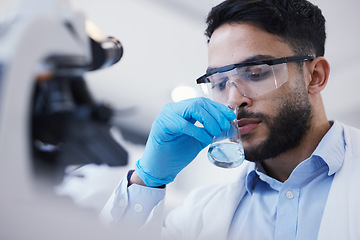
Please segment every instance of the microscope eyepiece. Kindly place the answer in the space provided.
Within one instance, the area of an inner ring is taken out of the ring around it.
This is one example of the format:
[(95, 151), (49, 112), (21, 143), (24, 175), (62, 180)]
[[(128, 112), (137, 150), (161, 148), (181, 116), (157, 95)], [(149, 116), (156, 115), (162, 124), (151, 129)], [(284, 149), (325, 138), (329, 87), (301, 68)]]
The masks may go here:
[(123, 54), (123, 48), (121, 43), (117, 39), (113, 37), (109, 37), (103, 40), (99, 41), (97, 41), (90, 37), (91, 41), (92, 62), (91, 63), (89, 70), (95, 70), (108, 67), (118, 62), (121, 58)]

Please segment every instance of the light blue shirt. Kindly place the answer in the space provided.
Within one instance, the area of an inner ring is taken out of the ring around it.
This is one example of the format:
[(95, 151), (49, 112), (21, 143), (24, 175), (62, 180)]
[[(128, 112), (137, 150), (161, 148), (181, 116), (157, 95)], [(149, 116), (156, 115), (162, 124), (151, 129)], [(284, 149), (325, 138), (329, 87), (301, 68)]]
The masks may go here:
[(266, 175), (260, 166), (256, 166), (254, 162), (248, 172), (246, 179), (247, 192), (239, 204), (235, 213), (230, 229), (228, 239), (232, 240), (239, 239), (264, 240), (264, 239), (287, 240), (306, 240), (317, 239), (319, 229), (329, 190), (333, 179), (334, 173), (340, 169), (344, 158), (345, 150), (345, 144), (342, 126), (335, 122), (331, 128), (323, 138), (310, 158), (300, 163), (293, 171), (288, 179), (283, 183), (276, 180)]
[[(300, 163), (293, 171), (289, 178), (283, 183), (268, 176), (262, 171), (261, 166), (256, 166), (254, 162), (246, 175), (246, 182), (247, 192), (240, 202), (234, 215), (229, 231), (228, 240), (255, 240), (259, 239), (264, 240), (270, 239), (283, 240), (306, 240), (317, 239), (320, 224), (329, 191), (334, 175), (340, 168), (344, 160), (345, 148), (343, 127), (336, 121), (323, 138), (310, 158)], [(157, 189), (134, 185), (127, 187), (128, 183), (127, 178), (124, 178), (115, 192), (124, 194), (117, 194), (112, 214), (115, 220), (126, 219), (128, 225), (134, 225), (138, 227), (144, 222), (152, 209), (165, 196), (165, 189)], [(221, 205), (218, 210), (221, 211)]]

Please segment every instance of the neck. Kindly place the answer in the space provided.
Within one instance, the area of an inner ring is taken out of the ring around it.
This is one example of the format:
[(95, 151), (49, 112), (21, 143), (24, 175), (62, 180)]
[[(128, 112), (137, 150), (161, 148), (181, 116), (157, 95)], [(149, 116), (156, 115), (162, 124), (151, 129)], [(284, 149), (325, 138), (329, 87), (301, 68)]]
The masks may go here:
[(329, 122), (325, 119), (327, 121), (318, 122), (310, 128), (308, 132), (304, 137), (300, 144), (296, 147), (285, 152), (274, 158), (268, 159), (263, 161), (262, 165), (264, 169), (269, 176), (282, 182), (286, 181), (289, 177), (292, 172), (296, 167), (299, 164), (310, 157), (323, 137), (330, 128)]

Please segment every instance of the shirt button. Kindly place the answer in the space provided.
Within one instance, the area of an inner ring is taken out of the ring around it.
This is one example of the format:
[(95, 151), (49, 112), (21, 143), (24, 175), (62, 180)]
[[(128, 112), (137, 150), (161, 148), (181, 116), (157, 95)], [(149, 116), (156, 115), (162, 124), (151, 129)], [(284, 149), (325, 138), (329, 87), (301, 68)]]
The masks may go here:
[(134, 207), (135, 212), (139, 212), (138, 213), (142, 211), (143, 209), (142, 205), (140, 204), (135, 204)]
[(294, 196), (293, 192), (291, 191), (287, 191), (286, 194), (285, 194), (288, 199), (292, 199)]

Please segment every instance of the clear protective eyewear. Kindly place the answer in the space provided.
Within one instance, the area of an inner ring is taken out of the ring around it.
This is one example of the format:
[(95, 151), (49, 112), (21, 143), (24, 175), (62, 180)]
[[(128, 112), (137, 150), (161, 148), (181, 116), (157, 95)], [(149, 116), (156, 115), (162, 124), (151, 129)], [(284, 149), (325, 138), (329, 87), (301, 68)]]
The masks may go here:
[(310, 56), (296, 56), (286, 57), (269, 60), (265, 60), (246, 62), (224, 66), (210, 71), (196, 80), (197, 84), (201, 84), (202, 89), (204, 93), (219, 102), (225, 102), (229, 96), (230, 90), (231, 90), (230, 86), (234, 85), (241, 94), (245, 97), (252, 98), (260, 96), (270, 92), (282, 86), (288, 79), (288, 72), (287, 63), (292, 62), (300, 62), (314, 59), (314, 57), (309, 55)]

